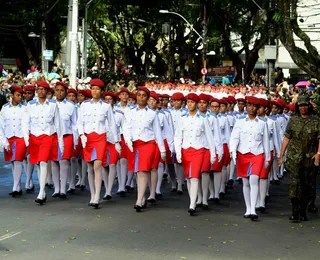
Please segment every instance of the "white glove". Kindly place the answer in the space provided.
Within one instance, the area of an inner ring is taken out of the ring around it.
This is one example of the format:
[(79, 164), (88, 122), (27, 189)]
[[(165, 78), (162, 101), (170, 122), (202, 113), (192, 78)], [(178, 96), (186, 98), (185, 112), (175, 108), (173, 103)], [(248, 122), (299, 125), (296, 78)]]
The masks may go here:
[(4, 144), (4, 149), (7, 151), (11, 150), (10, 149), (10, 145), (7, 143), (8, 144)]
[(182, 162), (182, 160), (181, 153), (176, 153), (176, 158), (178, 163), (181, 164)]
[(29, 145), (29, 136), (24, 136), (24, 141), (27, 148)]
[(161, 152), (161, 158), (165, 163), (166, 161), (166, 152)]
[(133, 152), (133, 145), (131, 141), (127, 143), (127, 146), (130, 151)]
[(87, 137), (85, 135), (81, 135), (80, 137), (83, 149), (84, 147), (85, 149), (87, 141)]
[(237, 156), (236, 152), (231, 152), (230, 155), (235, 165), (236, 165), (237, 160)]
[(115, 146), (116, 151), (120, 154), (121, 154), (122, 149), (120, 143), (116, 143)]
[(223, 154), (218, 154), (218, 161), (219, 163), (222, 159), (223, 158)]
[[(216, 162), (216, 154), (214, 153), (210, 153), (210, 163), (213, 164)], [(219, 161), (221, 160), (220, 158)]]
[(267, 161), (265, 161), (265, 168), (266, 170), (269, 166), (269, 162)]

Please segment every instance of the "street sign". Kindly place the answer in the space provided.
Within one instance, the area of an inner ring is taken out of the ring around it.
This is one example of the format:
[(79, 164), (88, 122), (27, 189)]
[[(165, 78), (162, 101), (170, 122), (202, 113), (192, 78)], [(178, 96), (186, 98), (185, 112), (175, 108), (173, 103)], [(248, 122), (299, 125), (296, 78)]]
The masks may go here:
[(209, 72), (208, 71), (206, 68), (202, 68), (201, 71), (202, 74), (205, 75)]
[(51, 61), (53, 61), (53, 50), (43, 50), (43, 54), (44, 60)]

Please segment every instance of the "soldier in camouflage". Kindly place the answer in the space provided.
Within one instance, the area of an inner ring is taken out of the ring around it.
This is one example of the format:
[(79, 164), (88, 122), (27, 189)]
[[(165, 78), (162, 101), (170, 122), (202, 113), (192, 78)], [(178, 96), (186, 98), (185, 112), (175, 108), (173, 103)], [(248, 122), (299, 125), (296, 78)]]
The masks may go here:
[[(287, 149), (285, 167), (290, 174), (290, 180), (289, 195), (292, 205), (292, 215), (289, 220), (296, 221), (307, 221), (306, 211), (309, 203), (315, 199), (316, 193), (316, 177), (318, 169), (320, 156), (320, 145), (319, 141), (320, 135), (320, 122), (319, 117), (313, 114), (311, 105), (307, 96), (302, 95), (298, 97), (296, 108), (296, 114), (292, 116), (288, 123), (285, 133), (278, 165), (282, 164), (285, 152)], [(309, 211), (316, 210), (314, 204), (309, 207)]]

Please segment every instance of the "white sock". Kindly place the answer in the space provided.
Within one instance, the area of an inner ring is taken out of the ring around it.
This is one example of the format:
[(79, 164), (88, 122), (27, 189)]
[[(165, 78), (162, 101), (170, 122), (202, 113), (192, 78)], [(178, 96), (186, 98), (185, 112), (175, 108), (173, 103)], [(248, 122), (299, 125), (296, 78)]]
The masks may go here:
[(48, 169), (47, 170), (47, 178), (46, 183), (51, 184), (52, 184), (52, 162), (50, 159), (47, 164)]
[(116, 165), (114, 164), (113, 164), (109, 165), (108, 184), (107, 195), (112, 195), (112, 188), (115, 180), (116, 174)]
[(221, 192), (225, 193), (225, 189), (227, 180), (227, 168), (228, 167), (224, 166), (223, 165), (221, 175), (221, 179), (220, 192)]
[(259, 193), (260, 201), (259, 206), (261, 207), (265, 207), (265, 198), (267, 193), (268, 179), (260, 179), (259, 184)]
[(142, 206), (144, 204), (145, 198), (145, 194), (148, 182), (148, 174), (150, 173), (144, 172), (138, 172), (137, 175), (137, 181), (138, 191), (136, 205)]
[(121, 191), (125, 191), (126, 180), (127, 178), (128, 166), (127, 159), (122, 158), (121, 160), (120, 158), (120, 174), (118, 174), (119, 189), (117, 190)]
[(165, 166), (167, 169), (167, 173), (169, 174), (171, 183), (171, 187), (172, 189), (176, 189), (177, 187), (177, 179), (179, 178), (178, 176), (178, 172), (177, 174), (179, 166), (178, 164), (171, 165), (173, 164), (169, 165), (166, 164)]
[(34, 165), (30, 163), (30, 155), (28, 155), (27, 158), (27, 165), (26, 172), (27, 176), (26, 181), (26, 186), (24, 186), (28, 189), (29, 187), (30, 189), (34, 186), (32, 178), (33, 171), (34, 169)]
[(54, 187), (54, 193), (60, 193), (60, 176), (59, 161), (52, 161), (51, 164), (52, 172)]
[(229, 180), (234, 180), (235, 172), (235, 170), (236, 168), (233, 160), (231, 160), (230, 165), (230, 171)]
[(78, 162), (77, 158), (73, 158), (75, 157), (71, 158), (70, 163), (70, 174), (69, 189), (75, 189), (76, 178), (76, 174), (78, 169)]
[(91, 194), (90, 203), (93, 203), (94, 202), (95, 192), (95, 183), (94, 172), (93, 163), (88, 163), (88, 179), (90, 191)]
[(193, 178), (191, 178), (190, 181), (189, 198), (190, 196), (190, 204), (189, 208), (195, 209), (196, 205), (197, 196), (199, 187), (199, 179)]
[(202, 195), (203, 197), (202, 192), (202, 184), (201, 180), (202, 176), (200, 176), (198, 187), (197, 199), (196, 204), (202, 204)]
[(21, 190), (20, 179), (21, 181), (22, 171), (22, 162), (20, 161), (14, 161), (13, 164), (13, 176), (14, 182), (13, 187), (13, 191), (19, 191)]
[(45, 190), (45, 186), (47, 179), (48, 167), (48, 163), (44, 162), (40, 162), (39, 167), (38, 165), (39, 180), (40, 188), (39, 193), (37, 198), (40, 199), (44, 199), (46, 195)]
[(219, 195), (221, 185), (222, 173), (220, 172), (215, 172), (213, 173), (214, 177), (214, 197), (216, 198), (220, 198)]
[(215, 173), (210, 173), (209, 176), (210, 180), (209, 178), (209, 194), (210, 192), (209, 198), (214, 198), (214, 184), (213, 177), (214, 179), (213, 174)]
[(272, 168), (270, 173), (269, 171), (267, 183), (267, 187), (266, 196), (269, 196), (270, 180), (272, 175)]
[(210, 176), (208, 172), (203, 172), (205, 173), (202, 173), (201, 179), (202, 185), (201, 183), (202, 189), (202, 203), (206, 205), (208, 205), (208, 196), (209, 190)]
[(247, 178), (242, 178), (243, 182), (243, 193), (246, 207), (246, 211), (245, 215), (250, 215), (251, 213), (250, 195), (250, 188), (249, 179)]
[(82, 171), (81, 178), (81, 184), (82, 186), (86, 186), (86, 181), (88, 169), (88, 165), (86, 161), (85, 163), (85, 161), (83, 158), (81, 163), (82, 165), (81, 173)]
[(102, 161), (98, 160), (95, 160), (94, 163), (94, 171), (95, 189), (95, 195), (93, 203), (99, 203), (100, 199), (100, 195), (102, 183)]
[(105, 192), (105, 196), (109, 195), (107, 194), (107, 190), (109, 185), (108, 178), (109, 172), (109, 168), (108, 166), (106, 167), (102, 167), (102, 179), (104, 182)]
[(182, 186), (184, 182), (185, 178), (184, 170), (182, 165), (180, 164), (175, 164), (175, 170), (177, 177), (177, 183), (178, 185), (177, 190), (181, 191), (183, 190)]
[(273, 167), (272, 165), (273, 171), (273, 180), (278, 180), (278, 175), (277, 177), (279, 170), (278, 165), (278, 161), (279, 160), (275, 159), (273, 161)]
[(250, 214), (256, 214), (255, 207), (255, 206), (257, 202), (259, 190), (259, 176), (255, 175), (251, 175), (249, 179), (250, 185), (250, 200), (251, 210)]
[[(60, 191), (62, 194), (66, 194), (67, 178), (68, 173), (70, 169), (70, 161), (68, 160), (61, 160), (59, 161), (60, 169), (60, 176), (61, 182), (60, 187)], [(74, 180), (73, 184), (73, 186), (75, 182)]]
[(134, 177), (134, 173), (132, 171), (128, 171), (127, 177), (128, 177), (126, 185), (132, 187), (134, 187), (133, 181)]
[(163, 179), (164, 171), (164, 163), (162, 163), (160, 162), (158, 166), (158, 179), (157, 183), (156, 192), (157, 194), (161, 194), (161, 187)]

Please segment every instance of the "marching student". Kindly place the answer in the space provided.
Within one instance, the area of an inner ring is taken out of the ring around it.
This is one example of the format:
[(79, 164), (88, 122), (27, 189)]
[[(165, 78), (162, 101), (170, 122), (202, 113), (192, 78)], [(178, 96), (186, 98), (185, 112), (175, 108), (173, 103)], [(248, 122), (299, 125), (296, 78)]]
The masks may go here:
[(15, 198), (18, 195), (22, 195), (21, 179), (22, 171), (22, 163), (26, 155), (26, 145), (24, 141), (24, 133), (22, 130), (22, 121), (26, 106), (22, 103), (22, 99), (24, 92), (22, 88), (13, 85), (10, 89), (11, 97), (11, 102), (5, 104), (2, 108), (0, 115), (0, 130), (1, 146), (4, 147), (4, 158), (6, 162), (11, 162), (12, 167), (13, 181), (13, 188), (11, 193), (8, 194)]
[(187, 94), (187, 105), (189, 112), (182, 116), (182, 118), (175, 133), (174, 139), (176, 155), (178, 163), (182, 163), (187, 181), (188, 190), (190, 199), (189, 214), (194, 215), (196, 208), (196, 203), (199, 186), (199, 180), (201, 172), (201, 168), (205, 158), (208, 154), (206, 151), (206, 145), (210, 151), (210, 163), (213, 164), (216, 159), (216, 153), (212, 134), (208, 119), (207, 119), (206, 115), (201, 115), (197, 110), (197, 105), (199, 102), (199, 96), (193, 93)]
[(91, 196), (89, 205), (97, 209), (99, 208), (100, 195), (102, 180), (102, 163), (105, 153), (106, 148), (107, 132), (111, 132), (118, 151), (120, 151), (120, 145), (118, 140), (115, 120), (111, 105), (101, 100), (102, 94), (104, 87), (104, 82), (99, 79), (92, 79), (90, 82), (91, 87), (92, 99), (84, 101), (81, 105), (79, 112), (77, 126), (83, 148), (83, 158), (88, 164), (88, 177)]
[(138, 195), (136, 203), (134, 207), (138, 213), (143, 209), (146, 205), (146, 201), (145, 194), (149, 176), (153, 163), (157, 144), (159, 148), (161, 157), (165, 162), (166, 152), (161, 131), (161, 129), (156, 111), (148, 108), (147, 103), (150, 96), (150, 91), (145, 87), (138, 87), (137, 92), (137, 107), (130, 110), (126, 115), (125, 122), (123, 128), (123, 133), (125, 141), (128, 147), (134, 154), (134, 170), (137, 174)]
[(50, 88), (49, 84), (44, 81), (37, 81), (37, 89), (38, 99), (29, 101), (26, 112), (24, 114), (22, 128), (23, 128), (25, 144), (29, 146), (30, 160), (30, 164), (38, 164), (38, 174), (40, 186), (40, 190), (35, 202), (41, 205), (46, 202), (45, 183), (46, 185), (48, 170), (48, 161), (58, 157), (58, 151), (54, 144), (58, 144), (61, 153), (63, 154), (64, 146), (63, 137), (61, 131), (59, 111), (56, 100), (51, 99), (47, 99), (47, 93), (49, 92)]
[(246, 206), (246, 211), (243, 218), (251, 218), (251, 220), (257, 220), (258, 218), (255, 208), (258, 197), (259, 187), (259, 178), (263, 167), (268, 168), (270, 161), (270, 154), (268, 130), (266, 121), (261, 118), (257, 117), (257, 111), (259, 107), (259, 99), (248, 95), (246, 108), (249, 115), (240, 117), (236, 122), (230, 138), (230, 148), (231, 158), (236, 161), (238, 178), (240, 176), (243, 180), (243, 193)]

